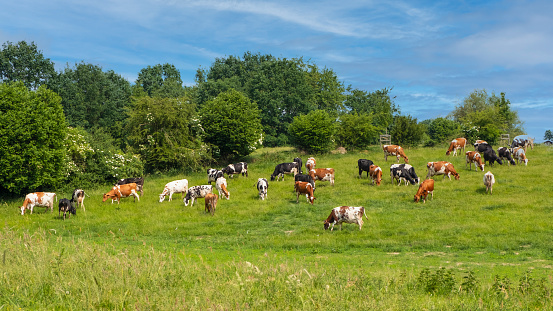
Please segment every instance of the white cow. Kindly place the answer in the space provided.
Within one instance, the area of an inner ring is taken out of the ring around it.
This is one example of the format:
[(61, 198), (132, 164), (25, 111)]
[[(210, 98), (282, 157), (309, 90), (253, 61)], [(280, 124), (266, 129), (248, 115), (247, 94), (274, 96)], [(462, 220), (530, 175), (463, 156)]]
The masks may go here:
[(181, 180), (177, 180), (167, 183), (163, 191), (159, 196), (159, 201), (160, 203), (164, 201), (164, 200), (167, 195), (169, 196), (169, 200), (167, 201), (172, 201), (172, 195), (175, 193), (180, 193), (184, 196), (188, 189), (188, 181), (187, 179), (183, 179)]
[(52, 213), (53, 207), (54, 198), (56, 198), (56, 194), (51, 192), (36, 192), (27, 194), (24, 201), (22, 206), (20, 207), (21, 211), (21, 215), (25, 215), (24, 214), (25, 209), (29, 209), (32, 215), (34, 206), (43, 206), (49, 208)]
[(216, 181), (216, 189), (218, 190), (220, 198), (221, 197), (225, 197), (228, 201), (230, 198), (230, 193), (227, 188), (228, 187), (227, 182), (227, 180), (223, 177), (219, 177)]

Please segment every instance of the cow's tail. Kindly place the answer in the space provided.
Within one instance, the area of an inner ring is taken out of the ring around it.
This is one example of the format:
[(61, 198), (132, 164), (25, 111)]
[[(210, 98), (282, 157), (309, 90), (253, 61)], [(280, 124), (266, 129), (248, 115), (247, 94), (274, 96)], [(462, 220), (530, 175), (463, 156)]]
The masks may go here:
[(365, 209), (363, 206), (363, 213), (366, 219), (368, 220), (368, 218), (365, 211)]

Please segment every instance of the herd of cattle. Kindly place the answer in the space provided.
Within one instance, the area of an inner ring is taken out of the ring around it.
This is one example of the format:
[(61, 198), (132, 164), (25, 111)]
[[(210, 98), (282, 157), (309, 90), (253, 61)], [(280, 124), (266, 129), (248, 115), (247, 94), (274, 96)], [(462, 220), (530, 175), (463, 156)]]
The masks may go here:
[[(166, 184), (158, 199), (161, 204), (168, 195), (168, 201), (172, 200), (173, 194), (180, 193), (186, 206), (194, 204), (198, 198), (204, 198), (205, 211), (214, 215), (219, 197), (230, 200), (230, 194), (225, 174), (230, 178), (237, 174), (248, 177), (248, 164), (244, 162), (231, 164), (220, 170), (211, 168), (207, 170), (208, 185), (189, 186), (187, 179), (172, 181)], [(391, 184), (420, 184), (414, 198), (414, 202), (425, 201), (429, 193), (433, 199), (434, 183), (433, 176), (438, 175), (459, 180), (460, 178), (452, 163), (446, 161), (428, 162), (426, 180), (421, 182), (402, 147), (395, 145), (382, 145), (386, 162), (388, 156), (396, 156), (398, 163), (402, 157), (405, 164), (391, 164), (390, 169)], [(463, 138), (457, 138), (451, 142), (446, 154), (456, 156), (462, 149), (465, 154), (465, 167), (472, 171), (472, 164), (483, 172), (486, 161), (492, 167), (496, 162), (501, 165), (505, 161), (509, 165), (519, 163), (529, 164), (525, 153), (529, 145), (533, 150), (533, 143), (531, 139), (520, 140), (514, 139), (510, 148), (500, 147), (496, 152), (486, 141), (478, 140), (474, 143), (474, 151), (465, 151), (467, 140)], [(301, 158), (294, 158), (293, 162), (277, 164), (269, 180), (284, 180), (284, 175), (293, 175), (297, 204), (301, 195), (305, 195), (308, 203), (314, 204), (315, 181), (327, 181), (334, 187), (334, 168), (316, 168), (316, 159), (310, 156), (305, 163), (306, 171), (304, 175)], [(133, 196), (136, 202), (143, 195), (144, 177), (120, 179), (109, 192), (103, 194), (103, 202), (110, 199), (119, 203), (121, 198)], [(333, 209), (324, 223), (324, 229), (333, 228), (335, 224), (349, 223), (356, 223), (361, 231), (363, 223), (362, 216), (367, 217), (363, 206), (340, 206)], [(24, 215), (26, 208), (32, 214), (34, 206), (43, 206), (53, 211), (54, 201), (56, 194), (52, 192), (34, 192), (27, 195), (21, 207), (21, 214)], [(71, 199), (59, 199), (59, 217), (63, 211), (63, 219), (76, 214), (76, 208), (80, 205), (84, 211), (85, 191), (77, 188), (73, 193)], [(359, 179), (365, 171), (375, 186), (381, 185), (383, 170), (368, 159), (358, 159)], [(258, 178), (256, 185), (260, 200), (266, 200), (269, 184), (266, 178)], [(483, 177), (484, 185), (491, 195), (495, 177), (489, 170)], [(219, 195), (213, 192), (212, 182), (214, 182)]]

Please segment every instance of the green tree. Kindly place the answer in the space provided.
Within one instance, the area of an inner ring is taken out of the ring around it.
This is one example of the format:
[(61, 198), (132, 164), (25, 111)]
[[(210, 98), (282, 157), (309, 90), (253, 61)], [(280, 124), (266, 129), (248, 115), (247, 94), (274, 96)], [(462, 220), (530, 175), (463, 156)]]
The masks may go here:
[(427, 133), (430, 139), (427, 145), (432, 146), (439, 144), (448, 143), (453, 139), (457, 137), (461, 134), (460, 124), (457, 122), (447, 118), (440, 117), (435, 119), (427, 120), (420, 122), (425, 124), (427, 128)]
[(31, 91), (21, 82), (13, 84), (0, 83), (0, 187), (8, 192), (20, 194), (24, 192), (42, 189), (47, 190), (58, 187), (65, 176), (65, 150), (63, 142), (66, 137), (67, 126), (60, 101), (62, 100), (58, 95), (44, 87), (40, 87), (35, 91)]
[(314, 110), (305, 115), (297, 116), (289, 126), (289, 133), (292, 144), (298, 148), (306, 151), (310, 153), (324, 153), (330, 151), (334, 146), (334, 135), (336, 130), (335, 125), (335, 120), (326, 110)]
[(28, 44), (25, 40), (14, 44), (9, 41), (3, 44), (3, 48), (0, 52), (0, 82), (14, 82), (18, 81), (23, 83), (27, 87), (31, 89), (36, 89), (40, 86), (46, 84), (50, 79), (56, 75), (54, 64), (49, 58), (45, 58), (41, 51), (39, 51), (35, 43)]
[(359, 114), (355, 112), (354, 113), (341, 115), (338, 124), (336, 135), (336, 141), (338, 145), (343, 146), (350, 150), (353, 150), (357, 148), (365, 148), (372, 142), (376, 141), (377, 138), (380, 131), (377, 127), (373, 125), (372, 115), (363, 113)]
[(392, 90), (386, 88), (372, 92), (368, 92), (361, 90), (349, 87), (347, 96), (344, 104), (346, 108), (359, 113), (373, 114), (373, 125), (379, 128), (380, 131), (389, 130), (395, 116), (399, 114), (399, 107), (396, 106), (388, 93)]
[(551, 130), (546, 130), (544, 134), (544, 140), (553, 140), (553, 134)]
[(422, 141), (425, 130), (425, 125), (417, 123), (417, 119), (412, 117), (408, 115), (409, 116), (397, 116), (395, 119), (390, 131), (390, 134), (392, 138), (392, 143), (403, 146), (416, 146)]
[(162, 65), (160, 64), (141, 69), (136, 80), (135, 86), (142, 89), (148, 96), (155, 97), (171, 97), (173, 98), (185, 96), (185, 89), (179, 72), (174, 65), (167, 63)]

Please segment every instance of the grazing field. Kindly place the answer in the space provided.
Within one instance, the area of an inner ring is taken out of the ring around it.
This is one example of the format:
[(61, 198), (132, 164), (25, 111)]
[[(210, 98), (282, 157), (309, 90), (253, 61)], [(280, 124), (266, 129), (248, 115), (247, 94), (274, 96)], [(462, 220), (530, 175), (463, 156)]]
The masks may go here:
[[(315, 205), (308, 204), (304, 196), (296, 203), (292, 177), (287, 175), (283, 181), (269, 182), (268, 200), (260, 201), (255, 186), (258, 177), (269, 178), (276, 164), (290, 161), (299, 154), (288, 148), (260, 150), (247, 159), (250, 177), (227, 178), (230, 200), (220, 199), (214, 217), (204, 212), (204, 200), (186, 208), (180, 195), (173, 195), (173, 202), (158, 203), (163, 187), (169, 181), (186, 178), (190, 186), (208, 183), (206, 173), (172, 176), (146, 176), (144, 196), (137, 202), (125, 197), (120, 204), (102, 203), (102, 194), (110, 189), (110, 184), (86, 190), (85, 211), (77, 209), (77, 215), (65, 220), (58, 216), (57, 202), (53, 214), (38, 206), (34, 213), (21, 216), (18, 208), (24, 199), (2, 201), (0, 211), (3, 227), (0, 231), (0, 309), (148, 309), (169, 310), (174, 309), (221, 310), (236, 309), (275, 310), (320, 309), (380, 310), (429, 309), (464, 310), (487, 309), (552, 309), (551, 294), (553, 287), (553, 185), (551, 181), (553, 150), (543, 145), (527, 151), (528, 165), (485, 167), (496, 176), (492, 195), (486, 194), (482, 179), (484, 172), (465, 169), (465, 156), (445, 156), (446, 148), (417, 148), (404, 150), (420, 178), (425, 179), (427, 161), (448, 160), (454, 164), (461, 180), (435, 178), (434, 199), (421, 204), (412, 202), (418, 186), (391, 185), (388, 168), (396, 159), (389, 157), (387, 163), (378, 147), (356, 153), (316, 156), (318, 168), (334, 167), (336, 179), (334, 188), (327, 182), (316, 182)], [(364, 206), (368, 217), (361, 232), (356, 224), (344, 224), (342, 232), (337, 225), (333, 232), (323, 230), (323, 223), (333, 208), (341, 205)], [(372, 186), (365, 172), (360, 180), (356, 166), (359, 157), (372, 160), (384, 170), (382, 186)], [(71, 196), (58, 191), (58, 199)], [(304, 162), (309, 155), (301, 155)]]

